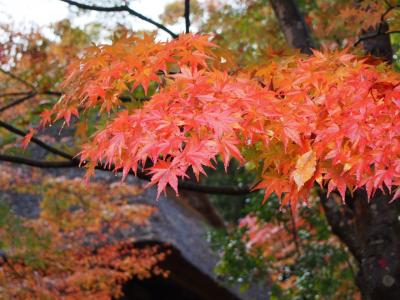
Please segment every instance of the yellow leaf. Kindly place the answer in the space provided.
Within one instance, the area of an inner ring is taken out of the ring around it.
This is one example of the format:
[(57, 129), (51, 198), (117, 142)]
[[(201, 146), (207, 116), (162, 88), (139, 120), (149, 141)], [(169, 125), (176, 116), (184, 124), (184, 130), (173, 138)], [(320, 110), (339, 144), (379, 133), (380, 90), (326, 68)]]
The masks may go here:
[(297, 185), (298, 189), (298, 190), (312, 177), (315, 172), (316, 168), (316, 156), (314, 151), (312, 150), (311, 150), (299, 157), (296, 163), (296, 168), (292, 174), (293, 178)]

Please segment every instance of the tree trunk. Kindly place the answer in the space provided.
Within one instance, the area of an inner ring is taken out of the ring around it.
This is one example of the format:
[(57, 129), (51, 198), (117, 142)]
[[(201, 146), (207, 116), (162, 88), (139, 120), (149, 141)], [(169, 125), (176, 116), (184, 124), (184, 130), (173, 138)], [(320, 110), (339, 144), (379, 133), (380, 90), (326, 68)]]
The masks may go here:
[[(360, 189), (354, 192), (352, 196), (346, 199), (346, 205), (342, 204), (339, 196), (332, 192), (328, 199), (325, 190), (320, 191), (320, 196), (327, 220), (332, 230), (348, 248), (357, 261), (359, 269), (356, 279), (356, 283), (360, 290), (364, 300), (400, 300), (400, 215), (400, 200), (389, 205), (390, 196), (384, 195), (379, 190), (369, 202), (366, 192)], [(293, 0), (271, 0), (271, 4), (289, 45), (294, 48), (299, 48), (304, 53), (311, 53), (310, 49), (314, 46), (311, 36), (302, 16)], [(392, 50), (389, 35), (377, 35), (372, 38), (363, 40), (363, 45), (366, 52), (389, 62), (392, 60)], [(386, 23), (382, 23), (379, 28), (369, 30), (364, 34), (373, 36), (377, 29), (385, 33), (388, 29)]]
[(362, 298), (366, 300), (394, 300), (400, 299), (400, 241), (399, 237), (400, 229), (400, 202), (388, 203), (390, 199), (390, 195), (384, 195), (381, 191), (377, 191), (373, 198), (368, 203), (366, 190), (361, 189), (354, 192), (354, 194), (346, 199), (346, 204), (342, 204), (338, 203), (340, 197), (333, 192), (328, 199), (324, 190), (320, 192), (321, 201), (329, 224), (333, 233), (337, 235), (347, 246), (356, 259), (359, 265), (359, 270), (356, 279), (356, 283), (362, 293)]
[(272, 7), (277, 18), (286, 40), (290, 47), (300, 49), (302, 53), (312, 54), (310, 49), (315, 47), (308, 28), (297, 6), (293, 0), (270, 0)]
[[(360, 40), (361, 38), (363, 46), (365, 53), (366, 53), (390, 63), (392, 62), (393, 58), (393, 53), (390, 39), (390, 35), (384, 33), (388, 31), (389, 27), (386, 21), (384, 19), (387, 12), (383, 15), (381, 23), (377, 24), (375, 27), (371, 27), (367, 30), (362, 30)], [(369, 8), (363, 9), (360, 8), (360, 4), (365, 0), (356, 0), (354, 4), (356, 8), (360, 9), (360, 13), (368, 17), (368, 12)]]
[[(333, 201), (334, 193), (328, 200), (322, 192), (321, 199), (328, 222), (331, 226), (332, 230), (348, 248), (358, 262), (359, 268), (356, 281), (364, 300), (389, 300), (400, 299), (400, 214), (400, 202), (389, 204), (390, 195), (384, 195), (381, 191), (377, 191), (373, 198), (369, 202), (365, 190), (356, 190), (346, 202), (346, 206), (341, 207)], [(373, 36), (362, 41), (365, 52), (390, 63), (393, 53), (389, 35), (385, 34), (374, 36), (378, 32), (387, 32), (388, 24), (384, 22), (376, 27), (364, 32), (365, 36)]]
[[(367, 201), (367, 196), (365, 191), (356, 191), (351, 200), (353, 204), (354, 218), (357, 229), (356, 234), (361, 246), (360, 260), (360, 268), (356, 280), (364, 299), (370, 300), (381, 299), (400, 299), (400, 214), (400, 202), (395, 202), (388, 205), (389, 195), (384, 195), (379, 190), (370, 202)], [(389, 34), (382, 34), (364, 40), (363, 44), (365, 52), (390, 63), (392, 62), (393, 53)], [(375, 28), (371, 28), (365, 33), (367, 36), (382, 32), (387, 32), (389, 28), (387, 22), (383, 22)]]

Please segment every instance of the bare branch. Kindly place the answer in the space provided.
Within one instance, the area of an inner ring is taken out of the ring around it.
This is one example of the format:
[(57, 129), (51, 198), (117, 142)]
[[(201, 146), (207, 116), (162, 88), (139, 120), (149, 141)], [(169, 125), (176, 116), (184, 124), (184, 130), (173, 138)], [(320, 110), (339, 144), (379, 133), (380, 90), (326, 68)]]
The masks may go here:
[(393, 10), (399, 8), (400, 8), (400, 5), (395, 5), (393, 6), (389, 3), (385, 1), (388, 6), (388, 7), (385, 11), (381, 16), (381, 22), (385, 21), (386, 16)]
[(144, 21), (149, 23), (155, 26), (171, 35), (173, 38), (177, 38), (179, 36), (173, 32), (163, 25), (143, 15), (132, 9), (127, 5), (108, 7), (99, 6), (95, 5), (89, 5), (70, 0), (59, 0), (66, 3), (77, 7), (82, 9), (89, 10), (104, 12), (126, 12), (133, 16), (137, 17)]
[(4, 97), (17, 96), (27, 95), (31, 93), (31, 91), (27, 91), (23, 92), (10, 92), (2, 93), (0, 94), (0, 98)]
[(2, 68), (0, 68), (0, 72), (18, 81), (31, 89), (31, 92), (37, 92), (35, 87), (30, 83), (14, 74), (11, 72), (7, 71)]
[(0, 161), (2, 161), (14, 163), (19, 164), (26, 165), (39, 168), (68, 168), (77, 167), (79, 163), (79, 161), (76, 165), (73, 161), (45, 161), (35, 160), (23, 157), (6, 155), (7, 154), (0, 154)]
[(15, 100), (10, 103), (5, 105), (2, 107), (0, 107), (0, 113), (1, 113), (7, 110), (24, 102), (32, 98), (37, 94), (35, 93), (28, 93), (26, 96), (19, 98)]
[(22, 92), (6, 93), (1, 94), (0, 97), (6, 97), (14, 95), (16, 96), (25, 94), (25, 96), (21, 97), (2, 107), (0, 107), (0, 113), (5, 111), (28, 100), (32, 98), (39, 93), (38, 92), (36, 88), (33, 84), (32, 84), (9, 71), (7, 71), (2, 68), (0, 68), (0, 72), (21, 83), (30, 88), (30, 91), (26, 92)]
[(61, 96), (62, 94), (61, 92), (48, 90), (47, 91), (39, 92), (13, 92), (1, 94), (0, 93), (0, 97), (6, 97), (16, 95), (26, 95), (22, 97), (14, 100), (8, 104), (7, 104), (2, 107), (0, 107), (0, 113), (1, 113), (18, 105), (32, 98), (37, 95)]
[(185, 20), (185, 33), (189, 33), (190, 31), (190, 24), (191, 26), (190, 19), (190, 0), (185, 0), (184, 16)]
[[(51, 168), (57, 169), (58, 168), (72, 168), (79, 167), (80, 163), (79, 159), (75, 158), (67, 161), (44, 161), (31, 159), (23, 157), (0, 154), (0, 161), (3, 161), (18, 164), (27, 165), (33, 167), (42, 168), (46, 169)], [(179, 181), (179, 189), (191, 191), (208, 194), (235, 195), (245, 195), (253, 192), (247, 187), (239, 188), (241, 187), (223, 186), (213, 186), (203, 185), (191, 182), (185, 182)], [(139, 169), (135, 175), (132, 171), (128, 174), (134, 175), (141, 179), (149, 181), (152, 178), (144, 172)], [(97, 164), (96, 169), (109, 172), (114, 172), (112, 169)], [(82, 166), (86, 165), (83, 162), (81, 165)], [(121, 170), (117, 170), (116, 172), (121, 172)]]
[[(25, 91), (23, 92), (14, 92), (4, 93), (0, 94), (0, 98), (2, 97), (19, 96), (25, 95), (25, 96), (32, 93), (31, 91)], [(46, 90), (44, 91), (40, 91), (36, 93), (39, 95), (46, 95), (61, 96), (63, 92), (50, 90)]]
[[(69, 161), (52, 161), (54, 162), (35, 160), (23, 157), (4, 155), (0, 155), (0, 161), (4, 161), (41, 168), (68, 168), (85, 166), (86, 162), (81, 162), (78, 158), (59, 149), (47, 144), (39, 139), (32, 136), (31, 142), (46, 150), (51, 153), (55, 154), (67, 159)], [(179, 181), (179, 188), (186, 190), (209, 194), (234, 195), (244, 195), (254, 192), (248, 187), (218, 186), (201, 185), (193, 182), (183, 181)], [(28, 133), (0, 120), (0, 127), (2, 127), (9, 131), (21, 136), (24, 136)], [(130, 172), (129, 174), (145, 180), (150, 181), (152, 177), (142, 170), (138, 170), (136, 173)], [(99, 170), (111, 172), (122, 172), (122, 169), (115, 170), (113, 165), (107, 168), (99, 163), (95, 168)]]
[[(0, 161), (4, 161), (13, 163), (26, 165), (39, 168), (69, 168), (85, 166), (86, 162), (81, 162), (78, 158), (59, 149), (45, 143), (38, 138), (32, 137), (31, 141), (51, 153), (58, 155), (67, 159), (67, 161), (41, 161), (23, 157), (4, 155), (6, 154), (0, 154)], [(236, 195), (245, 195), (250, 193), (253, 191), (248, 187), (216, 186), (201, 185), (196, 183), (179, 181), (179, 188), (186, 190), (209, 194)], [(11, 125), (0, 120), (0, 126), (8, 130), (9, 131), (21, 136), (24, 136), (28, 133), (18, 129)], [(152, 177), (142, 170), (139, 170), (135, 173), (131, 172), (128, 174), (136, 176), (141, 179), (150, 181)], [(98, 164), (95, 168), (99, 170), (111, 172), (122, 172), (122, 169), (114, 170), (114, 166), (106, 167), (102, 165)]]
[(62, 92), (58, 91), (48, 90), (46, 90), (42, 92), (39, 92), (40, 95), (48, 95), (57, 96), (61, 96), (62, 94)]
[[(67, 153), (50, 145), (49, 145), (37, 138), (33, 137), (32, 136), (31, 141), (31, 142), (35, 143), (35, 144), (51, 153), (52, 153), (70, 160), (74, 160), (74, 156)], [(27, 133), (7, 123), (0, 120), (0, 127), (2, 127), (9, 131), (18, 135), (24, 137)]]
[(398, 5), (392, 6), (389, 2), (385, 1), (388, 6), (388, 7), (383, 13), (380, 18), (380, 22), (376, 32), (372, 34), (364, 36), (360, 36), (358, 40), (354, 43), (353, 47), (355, 47), (362, 42), (369, 39), (372, 39), (379, 36), (384, 35), (388, 35), (396, 33), (400, 33), (400, 30), (388, 31), (382, 31), (385, 23), (386, 21), (386, 17), (391, 11), (395, 9), (400, 8), (400, 5)]
[(383, 35), (388, 35), (398, 33), (400, 33), (400, 30), (396, 30), (384, 32), (380, 32), (379, 29), (377, 32), (373, 34), (360, 37), (354, 44), (353, 47), (355, 47), (360, 43), (366, 40), (370, 39)]

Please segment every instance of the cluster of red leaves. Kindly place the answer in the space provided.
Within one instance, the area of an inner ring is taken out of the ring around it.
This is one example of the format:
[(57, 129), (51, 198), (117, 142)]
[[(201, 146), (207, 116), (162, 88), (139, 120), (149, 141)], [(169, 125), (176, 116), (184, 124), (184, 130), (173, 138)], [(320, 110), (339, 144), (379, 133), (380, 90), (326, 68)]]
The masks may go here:
[[(336, 188), (344, 200), (346, 187), (352, 190), (365, 186), (370, 197), (378, 189), (389, 188), (400, 183), (400, 84), (400, 76), (383, 65), (376, 66), (345, 52), (323, 53), (317, 51), (311, 56), (295, 56), (277, 59), (250, 72), (233, 74), (219, 69), (223, 58), (212, 54), (214, 47), (207, 40), (207, 36), (182, 35), (179, 39), (162, 43), (150, 43), (148, 39), (121, 41), (115, 45), (99, 47), (74, 67), (65, 82), (66, 94), (53, 111), (57, 118), (63, 117), (69, 122), (68, 110), (76, 113), (79, 107), (86, 109), (98, 104), (109, 108), (128, 81), (145, 86), (152, 80), (161, 83), (156, 94), (138, 110), (121, 112), (93, 137), (91, 142), (84, 146), (81, 156), (82, 161), (88, 161), (90, 170), (99, 162), (123, 170), (124, 175), (149, 161), (154, 165), (147, 170), (152, 176), (151, 184), (158, 184), (158, 194), (169, 185), (177, 192), (178, 177), (188, 177), (190, 166), (197, 177), (220, 155), (226, 166), (232, 156), (242, 162), (249, 161), (259, 166), (261, 181), (255, 188), (265, 189), (265, 198), (274, 192), (282, 199), (284, 204), (307, 198), (315, 181), (327, 187), (329, 192)], [(166, 65), (172, 61), (179, 70), (177, 74), (169, 74)], [(135, 60), (126, 58), (127, 53), (134, 53)], [(160, 69), (164, 74), (161, 79), (156, 75)], [(103, 62), (110, 55), (111, 61)], [(176, 54), (183, 48), (183, 54)]]
[[(97, 104), (101, 105), (101, 111), (109, 111), (121, 103), (119, 97), (124, 91), (134, 91), (140, 84), (146, 93), (151, 82), (156, 82), (161, 85), (165, 79), (164, 75), (176, 72), (180, 67), (190, 65), (193, 70), (199, 66), (206, 66), (207, 53), (211, 44), (206, 36), (186, 36), (168, 43), (156, 43), (152, 35), (144, 35), (143, 39), (135, 36), (118, 40), (111, 45), (95, 46), (86, 50), (84, 57), (70, 65), (68, 75), (62, 85), (65, 91), (61, 107), (57, 112), (56, 119), (64, 118), (68, 124), (72, 115), (79, 115), (76, 107), (91, 108)], [(45, 111), (45, 121), (49, 121), (49, 112)]]
[[(318, 228), (311, 222), (301, 214), (293, 214), (291, 220), (275, 220), (266, 222), (253, 215), (248, 215), (240, 220), (239, 227), (245, 229), (243, 237), (248, 254), (258, 256), (261, 254), (268, 268), (269, 275), (274, 283), (278, 284), (283, 290), (294, 289), (299, 280), (297, 271), (291, 270), (291, 266), (296, 266), (301, 258), (314, 255), (313, 253), (304, 253), (314, 248), (318, 245), (322, 246), (329, 246), (338, 250), (341, 248), (340, 242), (336, 237), (332, 235), (326, 240), (317, 238)], [(349, 295), (351, 289), (348, 285), (348, 281), (344, 280), (340, 284), (335, 292), (335, 297), (342, 299), (344, 295)], [(340, 277), (343, 275), (341, 270), (345, 270), (349, 268), (349, 264), (341, 262), (334, 266), (338, 271), (333, 273)], [(333, 255), (332, 251), (326, 251), (323, 255), (323, 261), (328, 264), (332, 264)], [(301, 231), (306, 232), (315, 237), (312, 239), (301, 239), (297, 233)], [(322, 207), (320, 207), (312, 213), (322, 213)], [(359, 299), (357, 293), (354, 299)], [(338, 279), (329, 278), (334, 281)]]
[(304, 220), (298, 221), (297, 219), (296, 228), (284, 228), (286, 224), (269, 222), (261, 222), (255, 215), (248, 215), (240, 220), (238, 228), (246, 228), (246, 231), (244, 235), (244, 239), (246, 243), (246, 248), (250, 253), (256, 249), (262, 249), (262, 252), (265, 257), (275, 257), (280, 266), (287, 265), (294, 262), (296, 247), (291, 230), (298, 230), (300, 226), (304, 225)]
[[(312, 57), (299, 60), (290, 59), (284, 64), (277, 65), (270, 74), (262, 72), (260, 75), (270, 83), (282, 98), (282, 104), (275, 107), (279, 110), (279, 118), (283, 118), (285, 126), (290, 129), (287, 135), (294, 143), (285, 146), (285, 155), (293, 150), (298, 159), (294, 162), (289, 163), (290, 169), (285, 175), (295, 180), (299, 193), (308, 192), (314, 180), (328, 185), (328, 193), (337, 188), (344, 200), (346, 187), (352, 190), (365, 186), (369, 197), (378, 189), (389, 188), (399, 184), (400, 166), (399, 154), (400, 150), (399, 103), (400, 93), (400, 76), (385, 66), (376, 66), (368, 64), (366, 59), (358, 59), (353, 55), (342, 53), (323, 54), (315, 51)], [(302, 179), (303, 187), (296, 178), (299, 175), (305, 175)], [(295, 188), (292, 182), (292, 187), (284, 192), (291, 194)], [(276, 127), (271, 129), (274, 135), (278, 132)], [(283, 134), (279, 139), (285, 143), (285, 138)], [(269, 182), (264, 180), (264, 186)]]

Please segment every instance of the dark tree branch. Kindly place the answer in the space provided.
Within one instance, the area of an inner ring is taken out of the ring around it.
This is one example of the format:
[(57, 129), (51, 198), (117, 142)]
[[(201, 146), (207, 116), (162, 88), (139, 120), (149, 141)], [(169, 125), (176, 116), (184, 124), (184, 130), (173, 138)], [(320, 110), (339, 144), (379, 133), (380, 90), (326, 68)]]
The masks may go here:
[(27, 91), (23, 92), (16, 92), (2, 93), (1, 92), (0, 97), (4, 97), (17, 96), (27, 95), (31, 93), (31, 91)]
[(2, 68), (0, 68), (0, 72), (18, 81), (31, 89), (31, 92), (37, 92), (35, 87), (32, 84), (21, 78), (11, 72), (7, 71)]
[(90, 10), (104, 12), (126, 12), (133, 16), (137, 17), (144, 21), (149, 23), (155, 26), (171, 35), (173, 38), (177, 38), (179, 36), (173, 32), (163, 25), (143, 15), (132, 9), (127, 5), (108, 7), (99, 6), (95, 5), (89, 5), (70, 0), (59, 0), (61, 1), (84, 10)]
[(8, 104), (7, 104), (2, 107), (0, 107), (0, 113), (1, 113), (7, 110), (24, 102), (32, 98), (38, 94), (34, 93), (28, 93), (26, 96), (16, 99)]
[(377, 32), (372, 34), (359, 37), (359, 39), (354, 43), (353, 47), (355, 47), (357, 46), (362, 42), (366, 40), (375, 38), (379, 36), (400, 33), (400, 30), (396, 30), (383, 32), (379, 32), (379, 29)]
[(45, 161), (35, 160), (23, 157), (7, 155), (5, 154), (0, 154), (0, 161), (9, 162), (17, 164), (26, 165), (39, 168), (73, 168), (79, 166), (79, 162), (75, 163), (74, 161)]
[[(74, 158), (67, 161), (44, 161), (31, 159), (23, 157), (6, 155), (7, 154), (0, 154), (0, 161), (8, 162), (17, 164), (26, 165), (33, 167), (48, 169), (51, 168), (55, 169), (62, 168), (74, 168), (85, 165), (84, 163), (80, 163), (79, 159)], [(244, 195), (248, 194), (252, 192), (249, 187), (239, 188), (241, 187), (223, 186), (211, 186), (203, 185), (191, 182), (187, 182), (179, 181), (179, 189), (198, 192), (208, 194), (235, 195)], [(144, 172), (139, 169), (135, 175), (132, 171), (128, 174), (134, 175), (141, 179), (149, 181), (152, 178)], [(121, 172), (121, 170), (112, 171), (112, 168), (107, 168), (98, 164), (95, 169), (110, 172)]]
[(62, 92), (58, 91), (48, 90), (46, 90), (42, 92), (37, 93), (41, 95), (57, 96), (61, 96), (62, 94)]
[(191, 26), (190, 19), (190, 0), (185, 0), (184, 14), (185, 22), (185, 33), (189, 33), (190, 31), (190, 24)]
[(388, 7), (385, 11), (381, 16), (381, 22), (385, 21), (386, 17), (391, 11), (395, 9), (400, 8), (400, 5), (396, 5), (392, 6), (389, 2), (385, 1), (388, 6)]
[(399, 30), (389, 31), (389, 27), (386, 18), (391, 11), (395, 9), (400, 8), (400, 5), (396, 5), (392, 6), (388, 1), (385, 1), (388, 6), (386, 10), (382, 14), (380, 17), (380, 21), (378, 25), (374, 27), (369, 28), (366, 30), (362, 30), (362, 33), (354, 44), (354, 47), (358, 46), (362, 41), (363, 43), (364, 49), (367, 53), (380, 58), (390, 63), (392, 62), (393, 57), (393, 52), (389, 35), (391, 34), (400, 32)]
[[(25, 95), (32, 94), (32, 92), (30, 91), (27, 91), (23, 92), (14, 92), (4, 93), (0, 94), (0, 97), (20, 96)], [(40, 91), (36, 93), (39, 95), (46, 95), (61, 96), (63, 92), (50, 90), (46, 90), (44, 91)]]
[[(4, 161), (13, 163), (20, 164), (41, 168), (69, 168), (85, 166), (85, 163), (80, 161), (77, 157), (67, 153), (59, 149), (45, 143), (38, 138), (32, 137), (30, 141), (51, 153), (55, 154), (67, 159), (67, 161), (41, 161), (22, 157), (5, 155), (3, 154), (0, 155), (0, 161)], [(241, 187), (223, 186), (208, 186), (186, 181), (187, 182), (179, 181), (179, 188), (186, 190), (209, 194), (238, 195), (245, 195), (252, 192), (249, 187), (239, 188)], [(0, 127), (2, 127), (9, 131), (21, 136), (25, 136), (27, 133), (15, 127), (0, 120)], [(148, 181), (152, 178), (142, 170), (138, 170), (135, 174), (131, 171), (129, 174)], [(111, 172), (120, 172), (123, 170), (114, 170), (113, 166), (106, 168), (105, 166), (98, 164), (95, 168), (99, 170)]]
[[(37, 95), (43, 95), (56, 96), (60, 97), (62, 94), (62, 92), (49, 90), (45, 90), (47, 91), (37, 92), (38, 93), (30, 92), (13, 92), (0, 94), (0, 97), (4, 97), (15, 96), (24, 95), (23, 97), (16, 99), (8, 104), (7, 104), (2, 107), (0, 107), (0, 113), (1, 113), (30, 99)], [(132, 98), (129, 97), (119, 96), (119, 99), (123, 102), (131, 102)], [(143, 101), (148, 101), (152, 98), (150, 97), (143, 97), (139, 98), (136, 98), (136, 100)]]
[[(32, 137), (31, 142), (35, 143), (35, 144), (51, 153), (55, 154), (62, 157), (70, 160), (74, 160), (74, 156), (71, 155), (63, 151), (52, 146), (47, 144), (38, 138)], [(24, 137), (27, 133), (7, 123), (0, 120), (0, 127), (2, 127), (9, 131), (18, 135)]]
[(16, 96), (26, 94), (23, 97), (16, 99), (10, 103), (5, 105), (2, 107), (0, 107), (0, 113), (5, 111), (26, 101), (32, 98), (38, 94), (38, 92), (35, 86), (27, 81), (10, 72), (0, 68), (0, 72), (21, 83), (31, 89), (32, 90), (27, 92), (5, 93), (0, 95), (0, 97), (6, 97), (14, 95)]
[(60, 92), (56, 91), (52, 91), (48, 90), (50, 91), (36, 92), (20, 92), (8, 93), (0, 94), (0, 97), (5, 97), (17, 95), (26, 95), (22, 97), (14, 100), (8, 104), (7, 104), (2, 107), (0, 107), (0, 113), (1, 113), (18, 105), (32, 98), (37, 95), (45, 95), (56, 96), (60, 96), (63, 94)]
[(333, 194), (326, 198), (326, 192), (320, 193), (321, 201), (325, 211), (327, 219), (332, 228), (332, 232), (338, 236), (341, 241), (345, 243), (348, 248), (358, 262), (358, 270), (355, 281), (360, 290), (362, 295), (362, 299), (375, 300), (379, 300), (383, 299), (394, 300), (400, 299), (400, 291), (398, 283), (400, 279), (400, 242), (398, 238), (400, 230), (399, 212), (400, 210), (400, 202), (396, 202), (390, 203), (390, 199), (394, 196), (378, 189), (370, 200), (365, 189), (357, 189), (346, 197), (346, 204), (341, 204), (340, 196)]

